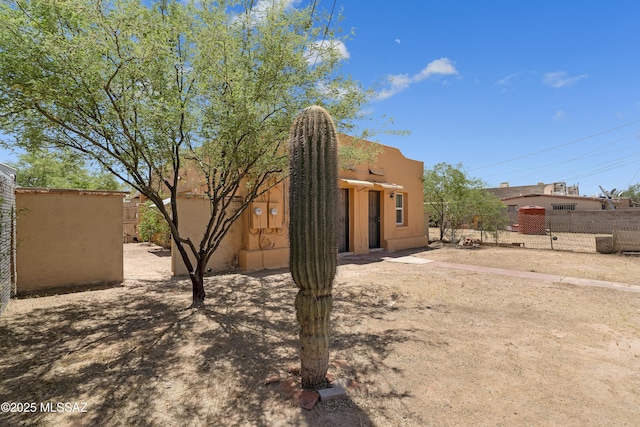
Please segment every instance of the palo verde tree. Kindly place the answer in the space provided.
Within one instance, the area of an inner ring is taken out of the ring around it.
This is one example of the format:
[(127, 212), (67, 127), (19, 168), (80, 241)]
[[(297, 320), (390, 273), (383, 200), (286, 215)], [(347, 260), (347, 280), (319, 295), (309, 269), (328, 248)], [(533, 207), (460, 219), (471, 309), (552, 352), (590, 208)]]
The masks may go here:
[(18, 186), (27, 187), (64, 188), (95, 190), (121, 190), (122, 186), (117, 181), (112, 174), (103, 171), (91, 169), (77, 152), (68, 149), (64, 150), (46, 150), (42, 146), (20, 154), (16, 163), (10, 165), (17, 170), (16, 181)]
[(289, 144), (290, 166), (290, 268), (293, 278), (299, 289), (295, 304), (300, 333), (301, 380), (303, 388), (319, 388), (324, 385), (329, 361), (330, 316), (332, 308), (332, 288), (337, 266), (337, 226), (338, 220), (336, 206), (338, 202), (338, 152), (336, 130), (329, 114), (322, 107), (314, 106), (302, 111), (295, 121), (291, 129)]
[[(333, 116), (339, 129), (348, 132), (371, 93), (340, 73), (342, 39), (334, 27), (339, 17), (320, 11), (315, 2), (304, 8), (296, 8), (287, 0), (152, 1), (124, 0), (3, 0), (0, 5), (0, 129), (23, 140), (72, 149), (84, 154), (152, 201), (171, 228), (171, 234), (192, 281), (194, 307), (205, 302), (203, 278), (207, 263), (230, 228), (253, 200), (284, 177), (287, 163), (286, 144), (289, 130), (296, 114), (308, 105), (322, 104)], [(198, 238), (181, 235), (178, 202), (179, 172), (187, 167), (198, 172), (210, 207), (210, 218)]]
[(446, 163), (438, 163), (431, 169), (424, 170), (423, 184), (425, 207), (431, 219), (437, 223), (440, 233), (440, 240), (444, 239), (445, 234), (449, 227), (453, 229), (464, 220), (478, 215), (486, 226), (487, 231), (495, 231), (495, 227), (500, 228), (504, 223), (504, 206), (499, 199), (483, 189), (487, 185), (480, 180), (468, 176), (462, 164), (454, 165)]
[(636, 184), (630, 186), (620, 194), (623, 197), (627, 197), (631, 199), (633, 206), (640, 206), (640, 183), (636, 183)]
[(496, 196), (485, 189), (486, 185), (483, 183), (481, 188), (474, 188), (470, 190), (468, 205), (467, 218), (472, 217), (476, 217), (478, 221), (478, 227), (481, 232), (481, 241), (486, 233), (491, 235), (497, 240), (499, 232), (505, 230), (510, 221), (507, 215), (505, 204)]

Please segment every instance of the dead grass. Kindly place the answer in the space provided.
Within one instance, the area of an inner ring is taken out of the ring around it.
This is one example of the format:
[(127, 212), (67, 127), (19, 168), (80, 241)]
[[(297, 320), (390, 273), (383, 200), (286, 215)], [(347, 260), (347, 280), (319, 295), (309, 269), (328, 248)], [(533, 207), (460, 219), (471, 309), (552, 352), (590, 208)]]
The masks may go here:
[(640, 286), (640, 258), (615, 254), (605, 254), (535, 249), (524, 248), (484, 247), (477, 249), (470, 249), (462, 248), (456, 245), (445, 245), (434, 243), (431, 247), (439, 249), (420, 253), (418, 256), (431, 259), (466, 264), (498, 268), (553, 274), (564, 276), (617, 282)]
[[(384, 254), (343, 260), (335, 284), (331, 359), (337, 361), (331, 372), (336, 378), (355, 379), (359, 384), (344, 401), (319, 403), (311, 412), (295, 407), (281, 387), (297, 359), (297, 329), (293, 304), (296, 290), (286, 271), (215, 276), (207, 279), (208, 306), (197, 311), (183, 309), (190, 304), (190, 285), (186, 281), (168, 279), (165, 267), (149, 266), (168, 259), (142, 253), (150, 249), (137, 245), (141, 252), (133, 255), (127, 268), (134, 278), (119, 288), (13, 301), (0, 319), (0, 402), (87, 402), (87, 413), (0, 413), (0, 425), (262, 426), (297, 425), (313, 426), (538, 425), (634, 425), (640, 417), (640, 294), (535, 281), (382, 261)], [(548, 268), (538, 251), (487, 249), (474, 250), (441, 249), (413, 254), (425, 258), (471, 263), (501, 262), (501, 268), (519, 265), (539, 271)], [(600, 278), (631, 283), (639, 277), (637, 259), (593, 255), (614, 265), (597, 271), (627, 271)], [(563, 253), (562, 272), (588, 271), (593, 260)], [(284, 381), (266, 385), (264, 380), (277, 373)], [(154, 280), (142, 280), (146, 269), (154, 273)]]
[[(551, 232), (541, 235), (534, 235), (508, 231), (502, 231), (498, 233), (498, 241), (493, 233), (484, 233), (481, 237), (481, 231), (470, 229), (460, 229), (456, 231), (456, 238), (461, 239), (467, 238), (480, 239), (487, 244), (493, 244), (508, 245), (517, 244), (529, 249), (536, 249), (562, 251), (566, 251), (596, 254), (596, 237), (611, 237), (611, 234), (576, 233), (564, 232)], [(440, 234), (438, 228), (429, 228), (429, 234), (430, 238), (438, 238)], [(446, 236), (449, 236), (450, 230)]]

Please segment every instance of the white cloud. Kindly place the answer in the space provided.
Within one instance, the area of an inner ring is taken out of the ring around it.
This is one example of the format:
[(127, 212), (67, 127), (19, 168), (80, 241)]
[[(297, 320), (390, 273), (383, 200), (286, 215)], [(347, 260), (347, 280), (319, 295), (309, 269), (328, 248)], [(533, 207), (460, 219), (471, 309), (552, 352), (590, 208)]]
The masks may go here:
[(292, 7), (300, 3), (300, 0), (258, 0), (251, 10), (252, 14), (257, 18), (261, 18), (265, 16), (266, 12), (271, 8), (275, 6), (282, 6), (286, 8)]
[[(254, 6), (248, 11), (247, 17), (249, 25), (254, 25), (264, 20), (269, 10), (274, 7), (279, 6), (283, 7), (284, 9), (288, 9), (297, 6), (302, 0), (258, 0)], [(236, 15), (231, 18), (231, 22), (235, 23), (240, 19), (241, 15)]]
[(509, 84), (521, 73), (516, 72), (516, 73), (511, 74), (497, 81), (495, 84), (500, 86), (504, 86)]
[(342, 41), (334, 40), (329, 41), (319, 41), (312, 43), (306, 53), (308, 63), (312, 65), (320, 63), (324, 58), (332, 53), (337, 53), (340, 59), (348, 59), (350, 55), (345, 45)]
[(416, 81), (420, 81), (425, 79), (435, 74), (449, 75), (453, 74), (457, 74), (457, 71), (449, 59), (445, 58), (440, 58), (442, 59), (435, 60), (428, 64), (415, 78)]
[(397, 75), (389, 76), (389, 81), (392, 87), (401, 90), (403, 90), (409, 87), (412, 82), (412, 78), (411, 78), (406, 74), (401, 74)]
[(446, 58), (441, 58), (431, 62), (417, 74), (410, 76), (407, 74), (400, 74), (388, 76), (388, 80), (390, 84), (390, 88), (380, 91), (377, 96), (377, 100), (384, 100), (408, 88), (411, 84), (419, 82), (435, 75), (457, 75), (458, 72), (450, 59)]
[(395, 43), (400, 44), (401, 42), (401, 40), (399, 39), (395, 39)]
[(320, 92), (324, 96), (334, 99), (338, 100), (342, 99), (349, 94), (349, 90), (342, 86), (331, 86), (328, 82), (322, 81), (318, 82), (316, 86)]
[(571, 85), (582, 79), (587, 78), (589, 74), (583, 74), (576, 76), (570, 77), (566, 71), (559, 71), (555, 72), (550, 72), (545, 74), (543, 79), (543, 83), (548, 86), (555, 88), (559, 88)]
[(562, 121), (563, 120), (566, 118), (566, 114), (564, 111), (560, 110), (559, 110), (555, 113), (554, 118), (554, 120)]

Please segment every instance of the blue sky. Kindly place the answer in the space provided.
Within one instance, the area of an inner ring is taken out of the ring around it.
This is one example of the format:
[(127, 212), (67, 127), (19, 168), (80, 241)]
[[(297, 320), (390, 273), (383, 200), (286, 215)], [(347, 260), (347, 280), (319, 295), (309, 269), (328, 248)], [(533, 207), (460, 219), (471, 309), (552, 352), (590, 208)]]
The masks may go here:
[[(387, 115), (395, 118), (394, 128), (412, 131), (410, 136), (377, 135), (378, 142), (400, 148), (407, 157), (422, 160), (427, 168), (439, 162), (462, 163), (470, 175), (484, 180), (493, 187), (506, 180), (511, 186), (564, 181), (569, 185), (579, 184), (581, 194), (592, 195), (600, 192), (598, 187), (623, 189), (640, 181), (640, 29), (640, 2), (634, 0), (604, 1), (434, 1), (427, 0), (422, 2), (370, 0), (366, 2), (342, 2), (345, 29), (355, 29), (355, 37), (345, 44), (348, 54), (344, 70), (366, 85), (379, 84), (379, 98), (369, 106), (374, 116)], [(323, 1), (324, 7), (330, 8), (333, 2)]]
[[(423, 161), (427, 168), (441, 162), (464, 165), (469, 174), (494, 186), (506, 181), (512, 186), (562, 181), (570, 185), (579, 184), (581, 195), (593, 195), (600, 192), (598, 187), (623, 189), (640, 181), (640, 30), (640, 0), (525, 1), (487, 0), (395, 1), (379, 0), (357, 1), (336, 0), (336, 10), (342, 8), (345, 19), (341, 24), (345, 31), (354, 30), (355, 34), (344, 46), (344, 71), (367, 86), (375, 85), (379, 97), (366, 107), (373, 117), (390, 116), (395, 120), (390, 128), (411, 131), (410, 136), (378, 135), (374, 140), (400, 149), (408, 157)], [(0, 149), (0, 162), (15, 161), (15, 155)], [(317, 0), (321, 8), (331, 10), (333, 0)], [(307, 4), (307, 0), (283, 0), (299, 5)]]

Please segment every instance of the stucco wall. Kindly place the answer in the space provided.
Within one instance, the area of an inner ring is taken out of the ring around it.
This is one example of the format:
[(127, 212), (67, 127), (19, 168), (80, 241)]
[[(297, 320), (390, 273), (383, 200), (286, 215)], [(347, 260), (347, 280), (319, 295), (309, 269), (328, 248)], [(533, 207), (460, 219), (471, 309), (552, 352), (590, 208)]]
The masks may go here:
[(18, 188), (16, 192), (16, 204), (17, 212), (16, 231), (17, 247), (16, 251), (17, 289), (18, 294), (60, 287), (123, 281), (122, 213), (124, 193), (73, 190), (31, 189)]
[[(381, 247), (388, 251), (392, 251), (427, 246), (428, 242), (424, 225), (424, 207), (422, 178), (424, 171), (424, 166), (423, 162), (406, 158), (397, 148), (386, 146), (381, 146), (382, 151), (378, 155), (374, 165), (363, 164), (358, 165), (349, 170), (341, 171), (339, 178), (374, 183), (373, 187), (354, 185), (341, 180), (340, 187), (349, 189), (350, 207), (350, 251), (357, 254), (369, 252), (368, 220), (369, 210), (368, 206), (369, 200), (368, 191), (381, 191), (381, 220), (380, 225)], [(395, 196), (398, 192), (405, 196), (406, 222), (402, 225), (397, 225), (395, 212), (396, 206)], [(395, 190), (383, 187), (375, 183), (397, 184), (404, 188)], [(340, 138), (342, 143), (348, 144), (351, 139), (343, 134)]]
[[(198, 247), (211, 212), (209, 201), (201, 196), (179, 196), (177, 202), (178, 206), (179, 224), (179, 230), (182, 237), (187, 238), (191, 238), (197, 248)], [(209, 261), (208, 266), (212, 272), (228, 270), (237, 267), (238, 263), (238, 252), (241, 248), (242, 238), (243, 221), (239, 219), (231, 228), (218, 249)], [(181, 276), (188, 275), (189, 273), (176, 247), (174, 242), (172, 242), (172, 272), (174, 276)], [(194, 258), (191, 254), (190, 259), (192, 263), (196, 262)]]
[[(239, 267), (246, 270), (255, 270), (279, 268), (288, 266), (289, 260), (288, 219), (288, 182), (284, 181), (256, 199), (244, 213), (243, 218), (243, 235), (242, 248), (239, 253)], [(260, 208), (262, 212), (258, 217), (255, 212), (255, 208)]]

